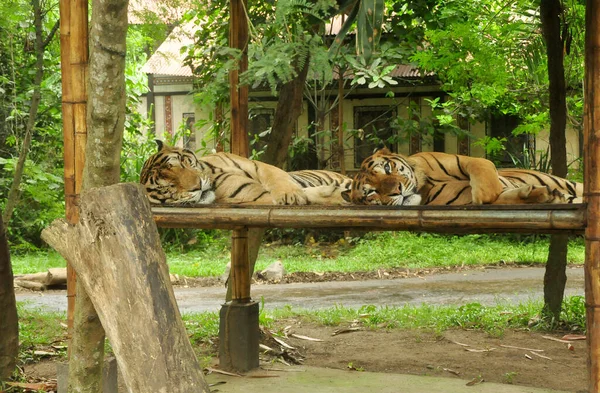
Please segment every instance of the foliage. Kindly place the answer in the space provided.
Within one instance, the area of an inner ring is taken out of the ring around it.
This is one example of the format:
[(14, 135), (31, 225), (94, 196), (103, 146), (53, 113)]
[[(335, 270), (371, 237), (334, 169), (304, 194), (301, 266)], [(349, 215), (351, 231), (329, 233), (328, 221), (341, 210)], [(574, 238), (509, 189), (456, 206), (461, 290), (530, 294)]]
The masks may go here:
[[(423, 24), (418, 34), (423, 40), (411, 59), (423, 70), (435, 73), (450, 98), (446, 106), (454, 116), (460, 116), (473, 120), (486, 120), (491, 113), (497, 113), (517, 116), (522, 124), (513, 131), (515, 136), (523, 133), (534, 134), (549, 127), (547, 62), (544, 43), (541, 36), (538, 10), (530, 2), (520, 1), (501, 3), (491, 1), (461, 2), (451, 0), (438, 3), (437, 7), (424, 13)], [(584, 10), (579, 2), (565, 2), (561, 17), (565, 33), (570, 37), (565, 59), (569, 108), (573, 111), (570, 121), (573, 126), (580, 127), (582, 98), (583, 46), (582, 30)], [(480, 142), (489, 153), (502, 149), (503, 140), (489, 138)], [(400, 15), (404, 21), (408, 13)]]
[[(56, 37), (48, 43), (44, 56), (45, 77), (41, 85), (41, 101), (33, 133), (33, 139), (21, 187), (21, 199), (14, 212), (10, 223), (6, 223), (9, 239), (14, 249), (29, 249), (40, 245), (39, 233), (41, 229), (54, 219), (64, 214), (62, 183), (62, 162), (61, 147), (62, 143), (61, 114), (61, 95), (59, 61), (59, 41)], [(0, 207), (3, 207), (13, 178), (15, 164), (22, 145), (31, 102), (31, 96), (33, 88), (35, 55), (32, 40), (34, 36), (33, 13), (29, 2), (21, 0), (11, 0), (0, 3), (0, 30), (4, 38), (0, 43), (0, 166), (2, 174), (0, 181)], [(58, 21), (58, 3), (54, 1), (44, 3), (43, 31), (46, 37)]]

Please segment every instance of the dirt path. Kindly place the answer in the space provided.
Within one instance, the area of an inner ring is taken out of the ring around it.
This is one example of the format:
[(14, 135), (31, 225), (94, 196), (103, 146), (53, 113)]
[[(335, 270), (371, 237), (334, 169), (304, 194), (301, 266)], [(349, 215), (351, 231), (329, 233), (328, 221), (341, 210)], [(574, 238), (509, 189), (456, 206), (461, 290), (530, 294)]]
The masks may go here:
[[(484, 268), (441, 274), (434, 274), (396, 279), (298, 283), (284, 284), (255, 284), (252, 288), (253, 299), (264, 299), (265, 307), (271, 309), (289, 305), (295, 308), (304, 308), (319, 309), (341, 304), (348, 307), (359, 307), (363, 305), (379, 305), (398, 306), (408, 304), (463, 304), (473, 302), (492, 305), (501, 302), (517, 302), (543, 298), (543, 267), (506, 267), (504, 268)], [(223, 285), (218, 286), (186, 288), (180, 286), (175, 288), (175, 293), (181, 312), (189, 312), (218, 311), (224, 299), (226, 291)], [(29, 307), (39, 307), (49, 310), (66, 310), (66, 291), (48, 291), (43, 293), (21, 292), (17, 294), (17, 301), (26, 301)], [(568, 277), (566, 295), (584, 295), (583, 267), (571, 267), (566, 270)]]

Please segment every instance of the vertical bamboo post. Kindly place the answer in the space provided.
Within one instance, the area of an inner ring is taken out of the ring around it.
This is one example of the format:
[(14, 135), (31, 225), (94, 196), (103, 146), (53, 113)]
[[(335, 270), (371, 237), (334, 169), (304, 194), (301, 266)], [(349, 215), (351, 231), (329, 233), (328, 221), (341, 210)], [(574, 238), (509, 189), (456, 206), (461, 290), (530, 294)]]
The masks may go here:
[(585, 289), (588, 356), (588, 392), (600, 392), (600, 241), (600, 92), (600, 0), (588, 0), (586, 4), (585, 39), (585, 74), (584, 93), (585, 97), (584, 130), (584, 184), (587, 203), (587, 226), (585, 234), (586, 249), (585, 264)]
[[(232, 237), (231, 268), (230, 285), (232, 285), (232, 301), (223, 305), (220, 314), (220, 332), (219, 358), (221, 368), (242, 372), (257, 368), (259, 364), (259, 331), (258, 318), (259, 310), (258, 303), (251, 301), (250, 292), (250, 273), (248, 253), (248, 228), (244, 227), (233, 231)], [(242, 54), (238, 64), (238, 69), (230, 72), (231, 134), (231, 152), (247, 158), (249, 149), (247, 132), (248, 114), (248, 86), (239, 86), (239, 75), (247, 70), (247, 58), (248, 28), (246, 10), (247, 0), (230, 0), (230, 29), (229, 33), (230, 47), (241, 50)]]
[[(229, 75), (230, 85), (231, 120), (231, 152), (247, 158), (249, 152), (247, 131), (248, 117), (248, 86), (239, 86), (239, 75), (247, 70), (248, 62), (247, 54), (248, 32), (248, 26), (245, 12), (247, 0), (230, 0), (230, 26), (229, 35), (230, 47), (239, 49), (242, 53), (237, 70), (232, 70)], [(231, 261), (232, 280), (233, 300), (242, 303), (250, 301), (250, 276), (248, 258), (247, 228), (233, 231)]]
[[(78, 201), (82, 183), (85, 148), (87, 139), (86, 112), (87, 103), (86, 78), (88, 59), (88, 0), (60, 0), (60, 34), (62, 90), (63, 129), (64, 147), (64, 170), (66, 217), (70, 223), (77, 223), (79, 219)], [(67, 290), (68, 306), (67, 313), (69, 330), (73, 325), (73, 317), (75, 302), (76, 277), (71, 265), (67, 263), (68, 276), (67, 281)]]

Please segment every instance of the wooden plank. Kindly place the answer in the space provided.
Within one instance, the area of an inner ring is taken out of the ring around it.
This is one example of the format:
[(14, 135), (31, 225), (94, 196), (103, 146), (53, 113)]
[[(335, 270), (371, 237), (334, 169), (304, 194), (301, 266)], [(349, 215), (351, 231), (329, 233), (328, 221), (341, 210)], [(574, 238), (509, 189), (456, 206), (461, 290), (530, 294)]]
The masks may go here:
[(165, 227), (233, 229), (244, 227), (275, 228), (322, 228), (384, 230), (406, 230), (451, 233), (511, 232), (518, 233), (582, 233), (586, 225), (586, 204), (570, 205), (526, 205), (506, 207), (487, 206), (449, 207), (444, 208), (423, 206), (401, 208), (352, 206), (348, 207), (303, 206), (299, 207), (283, 206), (240, 206), (214, 205), (184, 208), (174, 207), (153, 207), (154, 219), (158, 226)]
[(598, 133), (600, 130), (600, 0), (587, 0), (586, 5), (585, 65), (584, 100), (585, 105), (584, 114), (584, 193), (587, 203), (588, 224), (585, 232), (586, 244), (585, 279), (586, 314), (588, 359), (588, 386), (589, 392), (600, 392), (600, 386), (600, 231), (600, 142)]

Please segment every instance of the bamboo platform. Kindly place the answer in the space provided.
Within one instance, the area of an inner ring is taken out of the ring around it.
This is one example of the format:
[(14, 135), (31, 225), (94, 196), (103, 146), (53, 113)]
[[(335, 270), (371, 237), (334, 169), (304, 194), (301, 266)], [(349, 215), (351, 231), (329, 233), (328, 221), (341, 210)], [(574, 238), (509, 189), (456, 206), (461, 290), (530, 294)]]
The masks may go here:
[(457, 206), (413, 206), (400, 208), (384, 206), (351, 206), (347, 207), (331, 206), (255, 206), (205, 205), (190, 207), (153, 207), (154, 220), (159, 227), (236, 229), (257, 227), (262, 228), (330, 228), (340, 230), (402, 230), (444, 233), (546, 233), (563, 233), (582, 234), (587, 224), (586, 214), (587, 204), (509, 205)]

